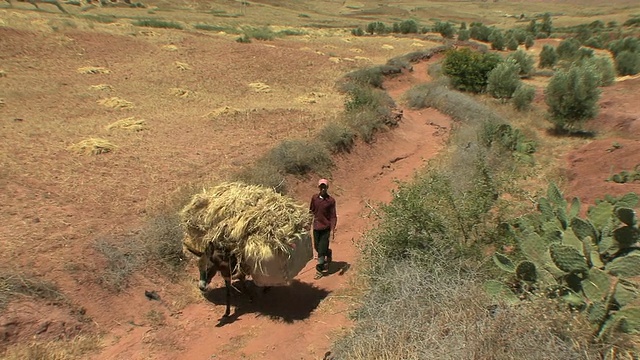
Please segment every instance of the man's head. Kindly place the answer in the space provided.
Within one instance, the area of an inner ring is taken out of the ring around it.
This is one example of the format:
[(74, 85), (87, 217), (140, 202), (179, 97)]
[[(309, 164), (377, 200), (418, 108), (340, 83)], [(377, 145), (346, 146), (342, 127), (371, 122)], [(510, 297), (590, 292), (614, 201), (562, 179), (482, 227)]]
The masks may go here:
[(324, 196), (327, 192), (328, 186), (328, 180), (326, 179), (320, 179), (318, 183), (318, 186), (320, 190), (320, 194)]

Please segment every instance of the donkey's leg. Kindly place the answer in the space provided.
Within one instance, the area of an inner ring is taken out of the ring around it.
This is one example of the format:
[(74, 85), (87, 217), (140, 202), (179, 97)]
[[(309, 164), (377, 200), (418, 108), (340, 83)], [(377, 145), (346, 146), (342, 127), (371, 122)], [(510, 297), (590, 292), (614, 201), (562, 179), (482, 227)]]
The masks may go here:
[(225, 318), (230, 316), (230, 311), (231, 291), (231, 281), (226, 279), (225, 278), (226, 296), (226, 310), (223, 316)]

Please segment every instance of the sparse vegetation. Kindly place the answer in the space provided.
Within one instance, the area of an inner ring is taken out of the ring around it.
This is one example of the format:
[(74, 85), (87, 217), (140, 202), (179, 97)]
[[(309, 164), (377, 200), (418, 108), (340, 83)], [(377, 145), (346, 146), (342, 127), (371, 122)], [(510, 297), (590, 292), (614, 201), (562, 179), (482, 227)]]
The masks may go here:
[(535, 97), (535, 88), (529, 85), (521, 84), (516, 90), (513, 95), (513, 103), (516, 110), (520, 111), (524, 111), (529, 109)]
[(304, 175), (310, 172), (317, 173), (326, 173), (333, 163), (330, 154), (327, 150), (320, 142), (311, 140), (286, 140), (271, 150), (267, 156), (269, 163), (282, 170), (283, 173), (295, 175)]
[(0, 274), (0, 311), (4, 310), (10, 301), (19, 296), (25, 296), (54, 303), (58, 303), (67, 300), (55, 284), (46, 280), (41, 277), (5, 269)]
[(181, 30), (184, 28), (182, 24), (175, 22), (156, 19), (140, 19), (142, 20), (137, 20), (132, 23), (134, 25), (144, 27), (162, 28), (171, 29), (176, 29)]
[(319, 134), (319, 139), (327, 144), (327, 148), (334, 153), (350, 152), (355, 143), (356, 133), (347, 126), (335, 122), (331, 122), (324, 127)]

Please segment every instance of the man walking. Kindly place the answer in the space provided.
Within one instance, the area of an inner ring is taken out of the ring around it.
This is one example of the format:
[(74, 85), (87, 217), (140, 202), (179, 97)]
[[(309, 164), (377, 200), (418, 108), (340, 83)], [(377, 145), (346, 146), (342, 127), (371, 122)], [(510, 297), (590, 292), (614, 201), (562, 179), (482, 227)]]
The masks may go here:
[(332, 252), (329, 246), (330, 241), (335, 235), (335, 230), (337, 222), (336, 207), (336, 200), (328, 194), (328, 189), (329, 185), (327, 179), (320, 179), (318, 183), (319, 193), (312, 196), (310, 204), (310, 211), (313, 216), (313, 231), (314, 247), (318, 256), (318, 262), (316, 266), (316, 272), (315, 279), (321, 278), (324, 271), (328, 270), (329, 263), (332, 261)]

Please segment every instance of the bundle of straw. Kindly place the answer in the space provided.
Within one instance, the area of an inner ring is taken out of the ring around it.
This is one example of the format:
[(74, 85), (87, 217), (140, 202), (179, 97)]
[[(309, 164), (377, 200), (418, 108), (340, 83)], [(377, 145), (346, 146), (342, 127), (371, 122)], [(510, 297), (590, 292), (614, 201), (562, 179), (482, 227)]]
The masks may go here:
[(308, 209), (298, 204), (292, 199), (265, 187), (237, 182), (224, 182), (212, 188), (206, 189), (195, 195), (189, 203), (180, 212), (181, 221), (186, 233), (184, 245), (198, 252), (203, 252), (207, 245), (212, 242), (233, 250), (240, 262), (248, 258), (257, 263), (268, 260), (279, 254), (288, 254), (291, 250), (291, 244), (307, 233), (311, 218)]

